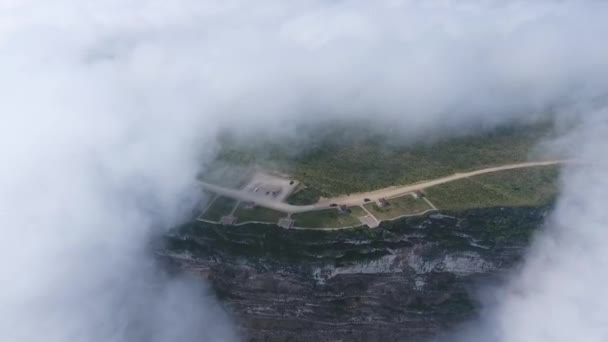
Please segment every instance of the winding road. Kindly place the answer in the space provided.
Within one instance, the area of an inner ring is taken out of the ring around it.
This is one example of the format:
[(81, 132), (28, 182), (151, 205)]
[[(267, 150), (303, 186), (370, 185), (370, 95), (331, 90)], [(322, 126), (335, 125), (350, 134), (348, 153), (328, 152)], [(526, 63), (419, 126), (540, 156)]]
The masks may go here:
[(290, 214), (300, 213), (331, 208), (331, 204), (351, 206), (358, 206), (368, 203), (364, 200), (377, 201), (382, 198), (388, 199), (405, 195), (412, 192), (454, 181), (483, 174), (516, 169), (555, 165), (569, 162), (565, 160), (558, 160), (556, 161), (542, 161), (511, 164), (493, 167), (462, 173), (456, 173), (452, 175), (435, 179), (402, 186), (393, 186), (372, 191), (324, 199), (312, 205), (297, 206), (269, 198), (261, 197), (257, 194), (237, 189), (232, 189), (200, 181), (202, 186), (205, 190), (241, 201), (250, 201), (255, 203), (260, 206)]

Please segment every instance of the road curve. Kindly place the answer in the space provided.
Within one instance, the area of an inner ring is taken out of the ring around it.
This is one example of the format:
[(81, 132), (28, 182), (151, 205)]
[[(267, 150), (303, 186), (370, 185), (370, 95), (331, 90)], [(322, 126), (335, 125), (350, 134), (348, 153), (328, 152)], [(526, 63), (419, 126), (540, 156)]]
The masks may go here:
[(377, 201), (382, 198), (391, 198), (398, 197), (416, 191), (442, 184), (478, 175), (503, 171), (524, 168), (555, 165), (570, 162), (566, 160), (556, 160), (548, 161), (528, 162), (498, 166), (462, 173), (458, 173), (448, 176), (435, 179), (402, 186), (394, 186), (372, 191), (325, 199), (315, 204), (311, 205), (298, 206), (261, 197), (246, 191), (228, 188), (204, 182), (200, 182), (204, 189), (220, 195), (242, 201), (250, 201), (255, 203), (260, 206), (284, 212), (289, 214), (300, 213), (330, 208), (331, 204), (351, 206), (360, 205), (364, 204), (366, 198), (370, 201)]

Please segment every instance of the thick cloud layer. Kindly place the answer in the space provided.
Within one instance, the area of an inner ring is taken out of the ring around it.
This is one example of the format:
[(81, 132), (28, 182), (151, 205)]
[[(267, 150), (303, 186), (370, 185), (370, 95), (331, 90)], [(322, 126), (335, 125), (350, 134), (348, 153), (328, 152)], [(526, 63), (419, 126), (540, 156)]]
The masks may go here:
[[(608, 184), (604, 150), (608, 147), (608, 108), (587, 108), (584, 112), (574, 109), (566, 115), (569, 122), (579, 122), (557, 141), (551, 143), (557, 147), (565, 147), (577, 161), (565, 167), (561, 182), (561, 195), (554, 211), (548, 218), (542, 231), (536, 238), (521, 268), (515, 271), (507, 284), (485, 293), (485, 306), (481, 319), (468, 325), (464, 331), (449, 337), (444, 341), (476, 341), (499, 342), (523, 341), (554, 342), (585, 341), (596, 342), (608, 340), (608, 326), (606, 322), (608, 303), (604, 296), (604, 285), (608, 277), (608, 253), (605, 246), (608, 242), (608, 217), (605, 208), (607, 202)], [(573, 113), (585, 120), (572, 120)]]
[[(170, 1), (151, 0), (131, 1), (22, 0), (0, 2), (0, 148), (0, 216), (4, 246), (0, 251), (0, 331), (3, 341), (122, 341), (233, 340), (238, 337), (198, 280), (169, 278), (154, 265), (146, 247), (150, 238), (183, 218), (182, 211), (196, 196), (194, 176), (214, 152), (216, 135), (223, 128), (247, 135), (269, 133), (279, 139), (294, 132), (298, 124), (371, 118), (381, 128), (389, 127), (409, 141), (425, 136), (462, 134), (514, 122), (528, 122), (565, 105), (596, 100), (608, 89), (608, 47), (600, 43), (601, 32), (608, 32), (608, 10), (603, 3), (591, 1), (458, 1), (379, 1)], [(576, 194), (564, 199), (556, 217), (571, 217), (560, 225), (582, 222), (566, 203), (581, 201), (588, 218), (597, 205)], [(530, 300), (509, 297), (499, 315), (507, 328), (519, 327), (513, 320)], [(594, 283), (590, 272), (575, 284), (579, 290)], [(567, 305), (556, 286), (546, 297)], [(599, 213), (589, 221), (588, 230), (605, 222)], [(519, 335), (505, 335), (505, 341), (525, 340), (526, 329)], [(588, 325), (598, 325), (605, 310), (601, 308)], [(596, 255), (588, 254), (584, 259), (597, 266)], [(570, 332), (589, 327), (572, 325)], [(589, 299), (575, 296), (567, 300)]]
[(608, 340), (608, 327), (607, 323), (608, 303), (604, 295), (604, 285), (608, 278), (608, 254), (606, 247), (608, 240), (608, 215), (605, 210), (608, 190), (607, 170), (605, 162), (605, 150), (608, 146), (608, 110), (586, 113), (594, 123), (593, 127), (585, 127), (583, 140), (578, 136), (570, 142), (578, 145), (577, 158), (595, 162), (591, 165), (574, 165), (567, 169), (564, 176), (563, 192), (553, 216), (548, 220), (546, 230), (538, 238), (521, 272), (504, 292), (496, 313), (497, 331), (501, 341), (519, 341), (526, 340), (543, 342), (580, 341), (598, 342)]

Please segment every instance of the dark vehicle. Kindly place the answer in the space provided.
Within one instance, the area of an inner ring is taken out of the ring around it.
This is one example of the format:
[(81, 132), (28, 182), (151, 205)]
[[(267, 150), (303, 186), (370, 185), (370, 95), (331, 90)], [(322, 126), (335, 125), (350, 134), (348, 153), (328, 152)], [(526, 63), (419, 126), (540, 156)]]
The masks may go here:
[(332, 203), (331, 205), (330, 203), (330, 207), (335, 207), (338, 205), (336, 203)]
[(370, 199), (368, 198), (364, 198), (364, 202), (370, 202)]

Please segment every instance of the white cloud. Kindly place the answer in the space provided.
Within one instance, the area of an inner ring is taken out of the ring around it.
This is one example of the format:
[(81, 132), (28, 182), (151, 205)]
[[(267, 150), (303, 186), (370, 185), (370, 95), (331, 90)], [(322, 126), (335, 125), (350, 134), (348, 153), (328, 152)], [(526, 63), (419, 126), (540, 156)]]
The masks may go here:
[(296, 123), (375, 116), (378, 124), (396, 127), (407, 140), (430, 134), (455, 134), (506, 123), (527, 121), (551, 107), (602, 96), (608, 82), (607, 49), (597, 35), (607, 30), (606, 6), (595, 2), (499, 2), (391, 1), (370, 3), (357, 1), (264, 2), (226, 1), (49, 1), (0, 2), (0, 147), (0, 216), (2, 223), (0, 326), (5, 341), (162, 341), (195, 339), (234, 340), (234, 334), (214, 305), (190, 280), (168, 280), (151, 262), (145, 246), (150, 237), (179, 220), (184, 201), (194, 197), (193, 179), (201, 163), (214, 153), (215, 135), (222, 126), (242, 132), (291, 132)]

